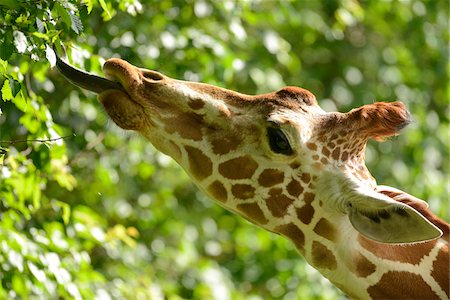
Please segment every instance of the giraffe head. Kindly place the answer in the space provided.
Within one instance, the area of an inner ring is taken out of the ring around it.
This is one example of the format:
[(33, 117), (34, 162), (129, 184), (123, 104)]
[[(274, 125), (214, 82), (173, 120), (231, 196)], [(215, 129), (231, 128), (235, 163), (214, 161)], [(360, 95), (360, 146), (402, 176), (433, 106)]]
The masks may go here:
[[(102, 82), (97, 78), (86, 79), (84, 75), (71, 76), (75, 83), (83, 81), (83, 87), (99, 92), (99, 99), (110, 117), (119, 127), (137, 131), (147, 138), (157, 149), (175, 159), (191, 176), (198, 186), (222, 206), (243, 216), (259, 226), (289, 236), (301, 250), (305, 235), (299, 228), (299, 224), (307, 226), (317, 215), (317, 211), (349, 221), (358, 232), (373, 240), (391, 243), (422, 241), (439, 237), (442, 233), (416, 210), (377, 191), (375, 181), (366, 168), (364, 162), (364, 149), (368, 139), (381, 140), (386, 137), (394, 135), (409, 122), (409, 114), (402, 103), (375, 103), (344, 113), (327, 113), (319, 107), (314, 95), (305, 89), (294, 87), (286, 87), (273, 93), (251, 96), (210, 85), (172, 79), (155, 71), (138, 68), (121, 59), (109, 59), (103, 68), (106, 77), (111, 81), (120, 82), (120, 87)], [(330, 227), (329, 221), (325, 220), (321, 227)]]

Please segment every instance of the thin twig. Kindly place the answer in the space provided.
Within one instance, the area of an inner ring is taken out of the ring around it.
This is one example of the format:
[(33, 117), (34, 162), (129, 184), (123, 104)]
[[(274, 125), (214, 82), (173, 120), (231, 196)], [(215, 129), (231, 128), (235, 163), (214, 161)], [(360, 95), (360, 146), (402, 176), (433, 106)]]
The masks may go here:
[(54, 142), (63, 139), (73, 136), (75, 135), (73, 134), (71, 135), (69, 135), (56, 138), (46, 139), (32, 139), (16, 140), (4, 141), (0, 141), (0, 144), (11, 144), (31, 142), (37, 142), (41, 143), (50, 142)]

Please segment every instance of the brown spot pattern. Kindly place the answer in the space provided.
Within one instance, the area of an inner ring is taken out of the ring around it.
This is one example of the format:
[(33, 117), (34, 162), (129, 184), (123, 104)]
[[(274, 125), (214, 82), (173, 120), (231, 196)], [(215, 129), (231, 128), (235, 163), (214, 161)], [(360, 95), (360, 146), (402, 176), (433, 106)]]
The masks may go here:
[(300, 167), (301, 166), (299, 162), (294, 162), (289, 165), (291, 168), (292, 169), (296, 169)]
[(420, 275), (404, 271), (389, 271), (383, 275), (378, 283), (368, 288), (368, 293), (372, 299), (435, 299), (439, 298), (432, 290), (428, 284), (422, 279)]
[(312, 261), (314, 265), (316, 268), (333, 270), (337, 268), (337, 262), (335, 257), (333, 253), (325, 246), (319, 242), (315, 241), (313, 241), (311, 253), (312, 257)]
[(304, 193), (303, 198), (305, 205), (300, 208), (297, 208), (296, 211), (298, 219), (305, 224), (309, 224), (311, 221), (314, 215), (315, 211), (312, 205), (311, 204), (315, 197), (314, 193), (313, 193), (308, 192)]
[(207, 189), (209, 193), (213, 196), (213, 198), (221, 202), (226, 202), (227, 200), (227, 191), (221, 182), (220, 182), (216, 180), (217, 181), (215, 181), (209, 185)]
[(323, 237), (331, 241), (336, 241), (336, 237), (337, 233), (335, 229), (332, 225), (327, 219), (321, 218), (314, 228), (314, 232)]
[(249, 219), (257, 224), (263, 225), (267, 223), (268, 221), (263, 212), (257, 203), (245, 203), (237, 205), (237, 209), (245, 215)]
[(311, 221), (314, 215), (315, 210), (314, 209), (310, 203), (306, 203), (305, 205), (300, 208), (297, 208), (296, 211), (298, 219), (305, 224), (309, 224)]
[(337, 148), (333, 150), (332, 154), (331, 154), (333, 159), (335, 160), (339, 160), (340, 154), (340, 148)]
[(352, 261), (355, 265), (355, 272), (357, 276), (362, 277), (366, 277), (375, 272), (376, 270), (376, 265), (374, 264), (370, 261), (364, 256), (360, 253), (358, 253), (353, 259)]
[(329, 156), (330, 155), (330, 151), (327, 147), (323, 147), (322, 152), (325, 156)]
[(315, 194), (313, 193), (307, 192), (305, 193), (304, 194), (304, 201), (308, 204), (310, 204), (314, 199), (315, 198)]
[(442, 289), (446, 292), (447, 298), (449, 298), (450, 294), (449, 290), (450, 288), (450, 280), (449, 275), (450, 277), (449, 268), (450, 264), (449, 259), (449, 255), (448, 246), (444, 246), (444, 247), (440, 249), (435, 261), (433, 263), (433, 270), (431, 275), (436, 281)]
[(290, 195), (294, 197), (298, 197), (304, 190), (303, 188), (299, 182), (293, 179), (286, 187), (287, 190)]
[(224, 135), (219, 138), (221, 139), (216, 139), (211, 142), (213, 152), (216, 154), (225, 154), (230, 152), (231, 151), (236, 150), (242, 141), (242, 139), (240, 136), (236, 135), (228, 134), (230, 135)]
[(349, 154), (347, 151), (345, 151), (342, 153), (341, 160), (344, 161), (348, 160)]
[(297, 248), (301, 251), (303, 251), (303, 250), (305, 239), (304, 233), (294, 224), (290, 223), (285, 225), (281, 225), (275, 228), (274, 231), (279, 233), (287, 237), (291, 240), (293, 241)]
[(269, 196), (266, 201), (267, 206), (271, 212), (274, 217), (281, 217), (285, 215), (288, 207), (292, 204), (293, 200), (282, 193), (282, 189), (280, 188), (274, 188), (269, 191)]
[(322, 157), (320, 161), (322, 162), (320, 163), (327, 164), (328, 164), (328, 160), (324, 157)]
[(387, 244), (383, 244), (372, 241), (366, 238), (359, 234), (358, 240), (362, 247), (376, 255), (378, 257), (389, 260), (402, 262), (404, 263), (419, 264), (422, 259), (425, 255), (428, 255), (435, 245), (436, 241), (431, 241), (418, 244), (407, 244), (403, 245)]
[(284, 173), (281, 171), (274, 169), (265, 169), (260, 175), (258, 179), (258, 183), (262, 186), (265, 187), (269, 187), (278, 184), (282, 183), (284, 179)]
[(247, 155), (248, 156), (244, 156), (231, 159), (220, 164), (218, 168), (220, 174), (225, 177), (231, 179), (242, 179), (251, 178), (258, 166), (258, 165), (254, 159)]
[(310, 182), (311, 178), (310, 174), (308, 173), (302, 173), (300, 179), (305, 183), (306, 183)]
[(241, 199), (246, 199), (253, 198), (255, 194), (255, 189), (253, 186), (246, 184), (235, 184), (231, 187), (231, 191), (234, 197)]
[(306, 145), (308, 149), (312, 150), (313, 151), (317, 150), (317, 145), (314, 143), (310, 142), (309, 141)]
[(212, 162), (210, 158), (206, 156), (203, 152), (196, 148), (189, 146), (185, 146), (185, 149), (188, 155), (189, 169), (194, 178), (198, 180), (201, 180), (211, 175), (212, 173)]
[(164, 118), (165, 128), (168, 133), (173, 133), (177, 132), (181, 137), (185, 139), (196, 140), (201, 140), (203, 137), (201, 130), (202, 126), (202, 118), (200, 115), (193, 113), (183, 113), (185, 114), (180, 114), (174, 117), (169, 118), (165, 119)]
[(177, 144), (172, 141), (169, 142), (170, 148), (170, 155), (173, 159), (179, 163), (181, 161), (182, 155), (181, 150)]

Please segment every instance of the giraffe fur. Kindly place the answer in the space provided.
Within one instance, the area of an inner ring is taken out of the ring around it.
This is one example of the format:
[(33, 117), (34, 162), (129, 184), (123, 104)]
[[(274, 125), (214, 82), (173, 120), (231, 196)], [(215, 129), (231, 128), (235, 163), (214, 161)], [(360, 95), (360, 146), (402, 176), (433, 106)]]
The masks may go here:
[(424, 202), (400, 190), (378, 185), (366, 167), (364, 161), (364, 149), (369, 138), (379, 141), (396, 134), (409, 123), (410, 115), (401, 102), (388, 103), (380, 102), (363, 106), (346, 113), (326, 112), (321, 109), (312, 93), (302, 88), (288, 87), (272, 93), (250, 96), (211, 85), (172, 79), (155, 71), (138, 68), (121, 59), (109, 59), (102, 69), (109, 80), (119, 82), (123, 89), (111, 89), (109, 84), (97, 97), (113, 121), (121, 128), (137, 131), (145, 137), (160, 151), (170, 156), (190, 174), (196, 185), (220, 205), (264, 229), (284, 236), (291, 241), (308, 262), (345, 293), (354, 299), (449, 299), (449, 224), (433, 215)]

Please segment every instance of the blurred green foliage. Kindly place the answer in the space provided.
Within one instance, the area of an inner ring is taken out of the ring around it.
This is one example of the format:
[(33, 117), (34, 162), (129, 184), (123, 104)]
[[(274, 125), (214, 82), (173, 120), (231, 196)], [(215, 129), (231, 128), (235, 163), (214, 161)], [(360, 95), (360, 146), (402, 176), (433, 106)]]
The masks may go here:
[(210, 202), (194, 187), (181, 169), (136, 134), (122, 131), (110, 122), (93, 95), (70, 86), (51, 66), (55, 63), (51, 44), (66, 44), (71, 63), (92, 72), (100, 73), (103, 59), (119, 56), (138, 66), (159, 70), (172, 77), (209, 83), (252, 94), (272, 91), (286, 85), (302, 86), (312, 91), (326, 110), (345, 110), (376, 101), (401, 100), (410, 108), (415, 123), (400, 136), (383, 143), (370, 143), (367, 150), (367, 164), (380, 183), (397, 187), (428, 201), (438, 215), (448, 220), (449, 171), (448, 132), (449, 119), (448, 4), (444, 1), (217, 1), (60, 0), (24, 1), (2, 0), (0, 7), (0, 298), (151, 299), (338, 299), (345, 297), (303, 261), (287, 241), (253, 226)]

